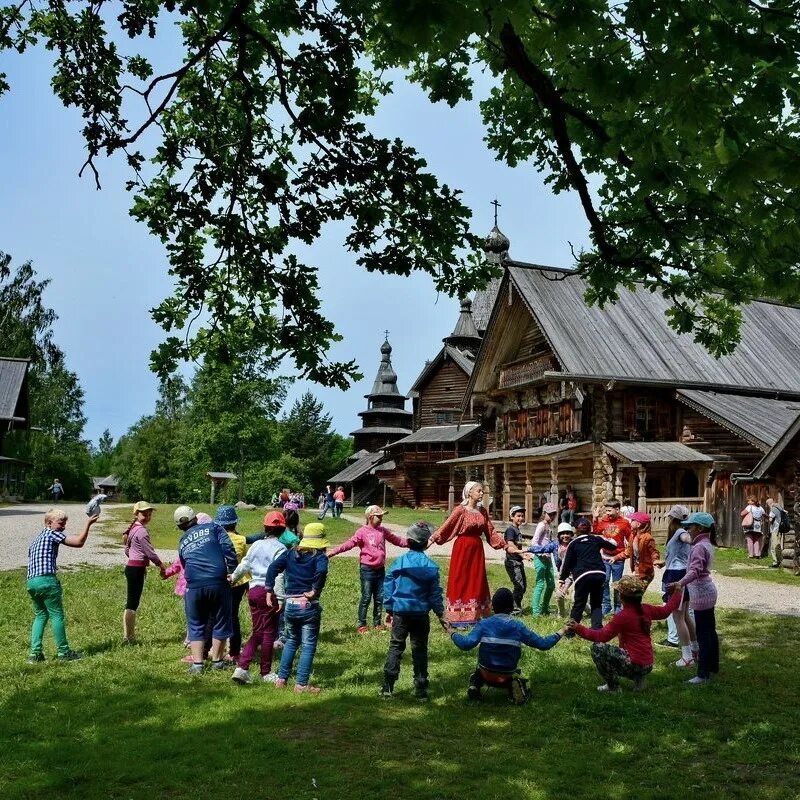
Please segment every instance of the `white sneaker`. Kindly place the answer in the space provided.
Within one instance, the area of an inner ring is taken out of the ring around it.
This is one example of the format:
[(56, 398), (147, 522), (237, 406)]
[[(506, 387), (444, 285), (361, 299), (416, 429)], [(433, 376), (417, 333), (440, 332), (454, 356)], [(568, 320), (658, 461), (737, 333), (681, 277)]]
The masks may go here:
[(270, 683), (275, 684), (278, 679), (278, 674), (274, 672), (270, 672), (262, 677), (262, 681), (266, 683)]
[(252, 678), (247, 670), (237, 667), (234, 671), (231, 679), (241, 684), (249, 684), (252, 682)]
[(704, 678), (696, 676), (686, 681), (690, 685), (702, 685), (708, 683), (710, 679), (708, 678)]
[(608, 684), (604, 684), (597, 687), (597, 691), (600, 692), (618, 693), (621, 691), (621, 687), (617, 687), (611, 688)]
[(687, 660), (682, 657), (675, 662), (675, 666), (681, 668), (694, 666), (696, 660), (692, 659)]

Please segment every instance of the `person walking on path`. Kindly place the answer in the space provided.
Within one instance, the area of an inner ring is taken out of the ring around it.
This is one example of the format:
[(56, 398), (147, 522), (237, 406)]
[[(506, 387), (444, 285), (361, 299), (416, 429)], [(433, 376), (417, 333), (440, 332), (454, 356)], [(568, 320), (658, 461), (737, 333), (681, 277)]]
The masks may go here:
[(455, 538), (451, 555), (446, 594), (447, 619), (451, 624), (462, 627), (474, 624), (491, 613), (490, 594), (486, 570), (485, 559), (481, 537), (485, 536), (491, 547), (497, 550), (506, 549), (505, 539), (494, 527), (485, 508), (481, 504), (484, 494), (484, 484), (471, 480), (464, 486), (462, 503), (454, 509), (446, 521), (433, 535), (430, 540), (434, 544), (443, 544)]
[(232, 543), (224, 529), (211, 520), (201, 523), (192, 508), (188, 506), (179, 506), (173, 515), (176, 525), (183, 533), (178, 544), (178, 552), (186, 580), (187, 588), (184, 598), (192, 660), (189, 670), (190, 674), (201, 674), (203, 668), (206, 627), (210, 622), (212, 638), (210, 653), (212, 669), (223, 670), (227, 665), (223, 659), (225, 642), (233, 633), (231, 609), (231, 592), (227, 577), (237, 566), (236, 554)]
[[(551, 553), (539, 552), (533, 558), (535, 574), (535, 583), (532, 598), (532, 612), (534, 616), (549, 615), (550, 611), (550, 602), (555, 586), (555, 580)], [(551, 543), (552, 525), (558, 511), (554, 503), (547, 503), (543, 506), (541, 517), (535, 529), (531, 542), (531, 547), (542, 547)]]
[(384, 511), (380, 506), (370, 505), (365, 510), (366, 524), (360, 527), (352, 537), (341, 544), (328, 551), (327, 556), (331, 558), (356, 547), (360, 549), (360, 572), (361, 594), (357, 615), (357, 633), (362, 634), (368, 633), (367, 620), (367, 611), (371, 600), (373, 607), (373, 628), (384, 629), (382, 624), (386, 553), (386, 541), (400, 547), (408, 547), (406, 538), (397, 535), (382, 525)]
[(326, 485), (323, 502), (320, 509), (321, 512), (317, 519), (322, 520), (326, 515), (330, 511), (334, 517), (336, 516), (335, 511), (335, 501), (333, 492), (330, 485)]
[(90, 529), (99, 519), (99, 515), (88, 517), (80, 534), (68, 535), (64, 533), (68, 519), (66, 512), (57, 508), (52, 508), (45, 514), (44, 521), (45, 527), (33, 541), (28, 549), (28, 562), (26, 587), (34, 608), (34, 619), (31, 631), (31, 643), (28, 663), (44, 662), (43, 637), (47, 622), (51, 622), (53, 635), (57, 649), (57, 659), (65, 661), (77, 660), (81, 656), (70, 648), (67, 638), (64, 617), (62, 587), (56, 575), (59, 546), (63, 544), (69, 547), (82, 548), (86, 542)]
[(58, 503), (64, 496), (64, 490), (63, 486), (58, 478), (55, 478), (51, 486), (47, 490), (50, 494), (53, 502)]
[(740, 513), (742, 521), (742, 526), (747, 546), (748, 558), (755, 559), (762, 557), (762, 542), (764, 526), (766, 522), (766, 512), (755, 496), (749, 496), (748, 504)]
[[(770, 497), (766, 501), (769, 510), (768, 517), (768, 537), (762, 548), (762, 555), (768, 551), (771, 556), (771, 562), (770, 567), (776, 568), (781, 566), (783, 558), (783, 540), (784, 530), (781, 530), (785, 512), (783, 508), (777, 501)], [(785, 531), (788, 531), (788, 527), (785, 527)]]
[(342, 514), (344, 505), (345, 497), (344, 487), (339, 485), (333, 494), (334, 502), (334, 512), (333, 514), (334, 518), (340, 518)]
[(143, 591), (147, 568), (151, 563), (159, 569), (161, 577), (165, 577), (165, 566), (152, 544), (147, 526), (150, 522), (155, 507), (144, 501), (137, 501), (133, 507), (134, 520), (124, 536), (127, 561), (124, 571), (127, 589), (126, 603), (123, 615), (123, 644), (134, 644), (136, 640), (136, 618)]
[(692, 539), (692, 545), (685, 577), (667, 587), (671, 593), (676, 587), (688, 587), (690, 604), (693, 609), (698, 644), (697, 675), (687, 682), (693, 685), (700, 685), (708, 682), (713, 674), (717, 674), (719, 670), (719, 642), (716, 630), (715, 609), (717, 598), (717, 590), (710, 573), (713, 560), (714, 529), (715, 525), (713, 516), (703, 512), (695, 512), (687, 518), (685, 525)]

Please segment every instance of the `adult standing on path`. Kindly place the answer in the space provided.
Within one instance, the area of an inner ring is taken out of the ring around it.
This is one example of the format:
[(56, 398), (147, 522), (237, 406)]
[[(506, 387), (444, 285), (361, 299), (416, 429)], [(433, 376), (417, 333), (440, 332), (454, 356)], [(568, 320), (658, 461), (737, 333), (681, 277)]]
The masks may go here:
[(783, 531), (781, 531), (781, 525), (783, 518), (784, 510), (777, 501), (770, 497), (766, 501), (769, 511), (768, 517), (769, 525), (767, 530), (768, 536), (762, 547), (762, 555), (769, 550), (771, 557), (771, 562), (770, 567), (776, 568), (781, 566), (783, 558)]
[(64, 661), (77, 659), (81, 656), (70, 648), (66, 636), (62, 598), (62, 587), (56, 575), (59, 547), (62, 543), (69, 547), (80, 548), (85, 544), (91, 526), (99, 519), (99, 515), (88, 517), (79, 535), (68, 535), (64, 533), (68, 517), (64, 510), (53, 508), (46, 513), (44, 519), (45, 527), (30, 545), (28, 552), (27, 591), (33, 603), (35, 614), (31, 632), (31, 645), (28, 663), (44, 662), (43, 636), (47, 621), (51, 621), (53, 634), (57, 649), (57, 658)]
[(184, 598), (192, 660), (189, 674), (200, 674), (203, 669), (203, 658), (206, 624), (212, 622), (212, 643), (210, 653), (213, 669), (225, 669), (226, 663), (222, 658), (225, 641), (233, 635), (231, 600), (231, 589), (227, 578), (237, 566), (236, 554), (232, 543), (224, 529), (212, 521), (199, 523), (193, 508), (180, 505), (173, 514), (177, 527), (184, 532), (179, 541), (178, 552), (186, 579), (187, 589)]
[(333, 494), (334, 502), (334, 512), (333, 514), (334, 518), (340, 518), (342, 514), (345, 500), (345, 494), (343, 486), (338, 486), (336, 490)]
[(151, 519), (154, 507), (144, 501), (139, 501), (133, 505), (134, 520), (125, 535), (125, 553), (127, 560), (124, 572), (126, 577), (127, 593), (125, 609), (123, 613), (123, 644), (135, 644), (136, 617), (142, 594), (148, 565), (151, 563), (158, 567), (163, 579), (165, 571), (164, 564), (152, 545), (147, 527)]
[(754, 559), (761, 558), (762, 554), (762, 548), (763, 528), (766, 521), (766, 513), (759, 501), (754, 495), (748, 498), (748, 504), (740, 513), (742, 520), (742, 526), (747, 545), (748, 554), (748, 558)]
[(444, 544), (452, 539), (456, 540), (452, 550), (446, 595), (446, 609), (448, 621), (455, 626), (465, 626), (475, 624), (478, 620), (491, 615), (490, 591), (487, 578), (484, 553), (481, 537), (484, 536), (492, 548), (498, 550), (507, 548), (504, 536), (495, 529), (485, 508), (480, 504), (484, 494), (483, 484), (471, 480), (464, 486), (462, 503), (454, 509), (448, 518), (429, 540), (435, 544)]
[[(556, 585), (553, 569), (552, 556), (548, 553), (541, 552), (534, 555), (535, 584), (532, 597), (532, 612), (534, 616), (546, 615), (550, 613), (549, 603)], [(543, 547), (551, 542), (552, 524), (558, 512), (558, 508), (555, 504), (548, 502), (542, 507), (542, 514), (532, 537), (531, 546)]]
[(64, 496), (64, 490), (63, 486), (58, 478), (55, 478), (51, 486), (47, 490), (50, 494), (53, 502), (58, 503)]

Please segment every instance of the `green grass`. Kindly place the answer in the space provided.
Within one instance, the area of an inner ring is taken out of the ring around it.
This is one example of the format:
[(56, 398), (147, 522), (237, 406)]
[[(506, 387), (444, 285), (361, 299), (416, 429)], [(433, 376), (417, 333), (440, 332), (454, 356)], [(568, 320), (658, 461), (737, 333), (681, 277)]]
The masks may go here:
[(770, 568), (771, 558), (768, 554), (763, 559), (754, 560), (747, 558), (747, 550), (738, 548), (715, 548), (713, 569), (723, 576), (742, 578), (772, 583), (783, 584), (800, 585), (800, 578), (794, 576), (792, 570), (782, 568), (778, 569)]
[[(181, 533), (175, 525), (172, 514), (177, 505), (156, 505), (149, 527), (152, 542), (155, 548), (175, 550)], [(104, 509), (102, 534), (120, 540), (122, 533), (130, 522), (131, 516), (127, 508)], [(329, 538), (333, 544), (340, 543), (353, 534), (358, 527), (345, 519), (333, 519), (327, 516), (324, 523)], [(238, 511), (240, 522), (238, 529), (242, 534), (247, 535), (263, 531), (264, 508), (251, 511)], [(310, 522), (317, 520), (317, 512), (312, 510), (301, 512), (301, 527)], [(215, 507), (205, 504), (193, 505), (194, 511), (209, 513), (213, 518)]]
[[(800, 753), (796, 735), (800, 721), (794, 681), (800, 619), (767, 617), (741, 612), (718, 612), (722, 637), (722, 673), (716, 682), (696, 690), (682, 684), (687, 675), (670, 666), (676, 652), (659, 648), (648, 692), (600, 696), (586, 641), (563, 641), (547, 654), (526, 650), (521, 666), (533, 685), (533, 700), (523, 708), (510, 707), (501, 693), (489, 693), (479, 706), (465, 700), (466, 680), (475, 663), (474, 653), (461, 653), (436, 626), (431, 635), (431, 704), (422, 707), (413, 700), (408, 652), (394, 700), (377, 698), (388, 639), (386, 633), (356, 634), (357, 560), (332, 561), (313, 679), (325, 689), (318, 697), (299, 696), (261, 684), (239, 688), (223, 673), (190, 679), (181, 663), (184, 624), (180, 601), (150, 570), (140, 612), (141, 647), (125, 649), (118, 642), (125, 583), (120, 570), (87, 569), (62, 573), (70, 642), (89, 657), (71, 664), (25, 665), (31, 610), (20, 571), (0, 573), (0, 630), (5, 644), (0, 659), (0, 696), (3, 723), (0, 734), (0, 792), (9, 799), (78, 796), (86, 800), (113, 798), (281, 797), (287, 800), (337, 800), (341, 798), (413, 798), (417, 800), (609, 798), (663, 798), (695, 795), (713, 799), (796, 798), (800, 793)], [(507, 583), (502, 567), (489, 568), (492, 588)], [(540, 633), (556, 629), (556, 619), (535, 623)], [(54, 651), (48, 630), (47, 653)]]
[[(400, 525), (406, 527), (420, 520), (425, 520), (438, 527), (447, 519), (448, 515), (446, 511), (423, 508), (391, 507), (385, 509), (386, 513), (383, 522)], [(344, 508), (344, 513), (364, 520), (365, 507)]]

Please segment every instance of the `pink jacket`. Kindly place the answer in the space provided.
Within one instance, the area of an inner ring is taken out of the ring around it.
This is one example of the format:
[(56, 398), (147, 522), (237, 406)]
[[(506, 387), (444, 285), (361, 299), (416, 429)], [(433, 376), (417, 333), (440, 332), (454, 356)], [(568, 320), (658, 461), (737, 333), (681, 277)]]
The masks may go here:
[(164, 577), (166, 578), (178, 574), (174, 592), (176, 595), (181, 597), (185, 595), (187, 587), (185, 576), (182, 565), (179, 559), (177, 559), (164, 571)]
[(127, 534), (127, 542), (125, 548), (125, 552), (128, 558), (128, 565), (146, 566), (150, 562), (158, 566), (162, 566), (162, 561), (154, 549), (150, 540), (149, 532), (140, 522), (134, 522)]
[(383, 526), (376, 528), (364, 525), (349, 539), (328, 552), (329, 558), (356, 547), (361, 548), (360, 559), (361, 565), (373, 568), (379, 568), (385, 566), (386, 556), (386, 540), (400, 547), (407, 547), (407, 539), (395, 534)]

